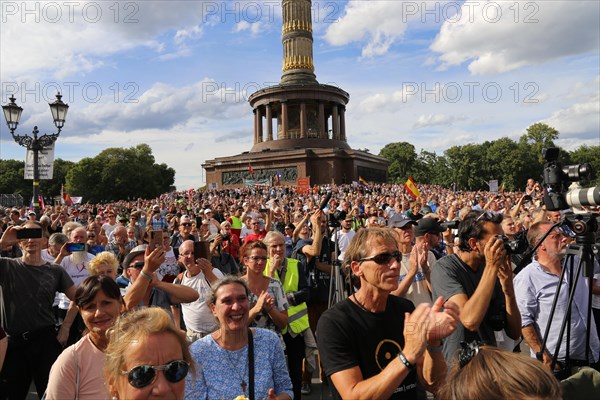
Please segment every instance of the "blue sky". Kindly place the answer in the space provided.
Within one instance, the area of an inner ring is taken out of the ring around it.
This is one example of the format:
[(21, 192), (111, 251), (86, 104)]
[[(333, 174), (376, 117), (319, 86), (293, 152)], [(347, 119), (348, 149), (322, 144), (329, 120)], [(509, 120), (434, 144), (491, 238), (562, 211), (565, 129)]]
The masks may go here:
[[(203, 161), (241, 153), (252, 147), (253, 117), (246, 98), (255, 90), (278, 82), (281, 76), (281, 9), (279, 1), (0, 1), (0, 102), (5, 105), (13, 92), (24, 111), (17, 134), (29, 134), (35, 124), (44, 132), (54, 131), (48, 105), (59, 87), (70, 106), (67, 122), (56, 145), (56, 157), (74, 161), (93, 156), (108, 147), (130, 147), (142, 142), (150, 145), (157, 161), (176, 168), (176, 187), (183, 189), (204, 185)], [(442, 153), (447, 147), (506, 137), (516, 139), (533, 123), (543, 121), (561, 131), (559, 144), (567, 149), (600, 144), (600, 1), (362, 1), (313, 1), (314, 52), (317, 80), (338, 86), (351, 94), (346, 114), (348, 142), (354, 148), (367, 148), (376, 155), (387, 142), (408, 141), (420, 149)], [(0, 158), (22, 159), (26, 151), (14, 143), (3, 120), (0, 126)]]

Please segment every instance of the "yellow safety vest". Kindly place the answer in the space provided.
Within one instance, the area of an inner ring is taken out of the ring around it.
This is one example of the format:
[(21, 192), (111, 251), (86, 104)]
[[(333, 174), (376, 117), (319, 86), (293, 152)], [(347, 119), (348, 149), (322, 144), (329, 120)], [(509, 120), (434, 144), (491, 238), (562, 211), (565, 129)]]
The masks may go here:
[(231, 224), (231, 228), (234, 229), (239, 229), (241, 230), (243, 226), (242, 225), (242, 219), (234, 216), (230, 216), (232, 222)]
[[(310, 327), (309, 322), (306, 302), (302, 303), (288, 308), (288, 326), (281, 331), (284, 335), (287, 331), (288, 327), (293, 333), (298, 334), (304, 331)], [(283, 261), (287, 263), (287, 271), (285, 275), (285, 279), (282, 285), (285, 293), (296, 292), (298, 291), (299, 274), (298, 265), (299, 261), (295, 259), (287, 258)], [(268, 277), (269, 260), (268, 260), (263, 274)], [(276, 270), (273, 278), (279, 280), (279, 275)]]

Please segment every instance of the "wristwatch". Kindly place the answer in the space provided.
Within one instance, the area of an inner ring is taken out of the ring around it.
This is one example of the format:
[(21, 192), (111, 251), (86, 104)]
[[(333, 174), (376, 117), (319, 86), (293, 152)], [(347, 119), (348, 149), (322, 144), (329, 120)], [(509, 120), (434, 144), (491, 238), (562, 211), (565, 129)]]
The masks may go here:
[(412, 364), (407, 360), (402, 351), (401, 350), (398, 354), (398, 357), (400, 360), (406, 367), (409, 371), (410, 372), (414, 371), (416, 369), (416, 365), (414, 364)]

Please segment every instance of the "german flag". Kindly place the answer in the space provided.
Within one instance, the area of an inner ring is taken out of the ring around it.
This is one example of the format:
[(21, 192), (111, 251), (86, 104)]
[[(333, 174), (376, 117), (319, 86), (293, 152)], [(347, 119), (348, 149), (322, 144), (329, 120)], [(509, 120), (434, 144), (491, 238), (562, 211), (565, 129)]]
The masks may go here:
[(363, 178), (360, 176), (359, 175), (359, 180), (358, 180), (360, 185), (365, 186), (367, 185), (367, 181)]
[(411, 177), (408, 177), (408, 179), (405, 184), (404, 187), (407, 192), (414, 198), (420, 197), (421, 195), (414, 181)]

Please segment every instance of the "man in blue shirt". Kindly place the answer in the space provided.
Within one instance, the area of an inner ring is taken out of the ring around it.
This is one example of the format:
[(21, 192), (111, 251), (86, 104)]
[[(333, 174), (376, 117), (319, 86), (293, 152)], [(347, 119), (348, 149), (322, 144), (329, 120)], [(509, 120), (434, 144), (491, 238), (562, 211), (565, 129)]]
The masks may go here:
[[(562, 270), (562, 262), (565, 256), (567, 247), (567, 240), (560, 229), (555, 228), (544, 240), (537, 249), (536, 259), (526, 267), (515, 277), (514, 284), (518, 307), (520, 311), (522, 320), (522, 334), (524, 339), (530, 347), (532, 358), (538, 353), (542, 352), (544, 364), (550, 368), (553, 355), (558, 342), (561, 324), (568, 305), (568, 299), (571, 283), (575, 280), (566, 274), (559, 296), (545, 348), (541, 347)], [(587, 307), (589, 306), (587, 295), (589, 291), (586, 280), (579, 274), (571, 311), (570, 334), (570, 359), (583, 361), (587, 363), (597, 362), (600, 346), (596, 329), (591, 329), (590, 335), (590, 360), (585, 359), (586, 351)], [(528, 233), (528, 240), (532, 246), (538, 243), (547, 230), (552, 226), (552, 222), (538, 222), (531, 226)], [(566, 332), (562, 339), (558, 357), (558, 361), (564, 361), (566, 356)], [(592, 318), (591, 325), (595, 326)]]

